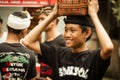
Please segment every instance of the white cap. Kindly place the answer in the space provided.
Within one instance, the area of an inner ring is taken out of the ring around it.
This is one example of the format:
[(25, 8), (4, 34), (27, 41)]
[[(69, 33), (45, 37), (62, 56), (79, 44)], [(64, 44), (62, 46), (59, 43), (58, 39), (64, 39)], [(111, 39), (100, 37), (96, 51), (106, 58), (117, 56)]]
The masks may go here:
[(31, 18), (29, 13), (25, 11), (26, 12), (22, 12), (27, 14), (27, 18), (22, 18), (15, 16), (11, 14), (10, 14), (8, 18), (7, 25), (12, 28), (18, 30), (24, 29), (29, 27), (31, 22), (30, 18)]

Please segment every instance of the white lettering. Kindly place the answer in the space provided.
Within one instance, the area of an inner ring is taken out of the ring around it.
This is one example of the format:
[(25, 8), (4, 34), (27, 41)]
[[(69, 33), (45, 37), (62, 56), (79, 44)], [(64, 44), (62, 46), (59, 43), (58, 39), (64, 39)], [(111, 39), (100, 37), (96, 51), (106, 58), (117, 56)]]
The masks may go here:
[(23, 67), (23, 63), (10, 63), (11, 66)]
[(6, 1), (0, 1), (0, 3), (4, 4), (8, 4), (10, 2)]
[(11, 1), (12, 4), (20, 4), (20, 1)]
[(79, 67), (75, 67), (74, 70), (73, 75), (76, 76), (78, 71), (79, 71)]
[(63, 67), (59, 68), (59, 76), (62, 76), (60, 77), (68, 75), (78, 76), (82, 78), (87, 79), (88, 78), (88, 74), (87, 74), (89, 70), (90, 69), (86, 69), (86, 71), (82, 66), (81, 68), (72, 66), (67, 66), (69, 67)]
[(24, 1), (21, 3), (26, 4), (37, 4), (37, 2), (33, 1)]
[(6, 68), (8, 72), (10, 71), (21, 72), (25, 72), (25, 69), (23, 68)]
[(47, 2), (42, 2), (41, 0), (40, 4), (48, 5), (47, 4), (49, 3)]
[(72, 75), (73, 73), (73, 68), (75, 67), (67, 67), (66, 74), (68, 75)]

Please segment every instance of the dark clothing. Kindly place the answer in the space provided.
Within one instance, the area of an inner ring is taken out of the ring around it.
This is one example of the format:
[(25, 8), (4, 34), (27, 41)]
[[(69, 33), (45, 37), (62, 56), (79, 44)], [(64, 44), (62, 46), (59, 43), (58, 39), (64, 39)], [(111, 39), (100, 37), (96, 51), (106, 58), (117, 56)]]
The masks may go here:
[[(48, 65), (44, 63), (43, 62), (47, 61), (46, 58), (45, 58), (40, 55), (38, 55), (38, 59), (41, 65), (40, 70), (40, 76), (43, 77), (48, 77), (52, 78), (52, 68)], [(59, 35), (59, 36), (54, 39), (54, 40), (47, 42), (46, 41), (42, 44), (48, 45), (55, 46), (65, 46), (65, 41), (63, 35)], [(46, 63), (47, 63), (48, 62), (46, 62)]]
[(19, 43), (1, 43), (0, 46), (0, 77), (1, 75), (0, 80), (28, 80), (35, 77), (37, 75), (36, 70), (36, 64), (34, 52), (24, 47)]
[(48, 64), (52, 67), (53, 71), (53, 75), (52, 79), (55, 80), (101, 80), (108, 67), (110, 63), (110, 58), (107, 60), (103, 60), (100, 56), (100, 49), (94, 50), (88, 50), (78, 53), (72, 53), (71, 49), (64, 47), (59, 47), (49, 46), (44, 44), (40, 44), (41, 49), (42, 53), (42, 54), (46, 59), (47, 64)]
[(65, 46), (65, 41), (63, 35), (62, 34), (60, 35), (53, 40), (48, 42), (46, 41), (45, 40), (44, 44), (49, 45), (56, 46), (60, 46), (65, 47), (66, 45)]

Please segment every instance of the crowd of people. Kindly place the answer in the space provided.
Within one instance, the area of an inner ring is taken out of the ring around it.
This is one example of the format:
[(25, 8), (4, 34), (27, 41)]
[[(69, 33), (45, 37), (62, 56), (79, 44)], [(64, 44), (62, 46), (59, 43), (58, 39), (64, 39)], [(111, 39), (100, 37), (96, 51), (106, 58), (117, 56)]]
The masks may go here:
[[(31, 20), (29, 12), (25, 11), (18, 12), (14, 12), (9, 15), (6, 25), (8, 30), (7, 36), (4, 41), (0, 43), (0, 79), (3, 80), (102, 80), (103, 77), (106, 71), (110, 64), (110, 61), (111, 55), (114, 49), (113, 43), (108, 35), (99, 19), (98, 12), (99, 8), (99, 4), (98, 0), (88, 0), (88, 14), (86, 15), (71, 15), (67, 16), (63, 20), (65, 24), (64, 31), (64, 35), (59, 32), (57, 28), (57, 24), (59, 21), (58, 17), (60, 16), (58, 11), (58, 7), (59, 3), (57, 3), (53, 6), (45, 6), (40, 13), (38, 19), (39, 17), (39, 22), (37, 26), (35, 26), (28, 34), (28, 27), (30, 26)], [(95, 31), (98, 37), (98, 39), (100, 43), (100, 48), (93, 50), (91, 50), (87, 47), (86, 42), (91, 39), (92, 33)], [(37, 38), (41, 36), (42, 32), (46, 32), (46, 37), (45, 41), (41, 43)], [(36, 54), (38, 59), (37, 63), (41, 64), (40, 65), (40, 73), (38, 74), (36, 70)], [(2, 19), (0, 19), (0, 29), (2, 25)], [(1, 31), (0, 38), (2, 34), (2, 32)], [(3, 41), (1, 37), (0, 39)]]

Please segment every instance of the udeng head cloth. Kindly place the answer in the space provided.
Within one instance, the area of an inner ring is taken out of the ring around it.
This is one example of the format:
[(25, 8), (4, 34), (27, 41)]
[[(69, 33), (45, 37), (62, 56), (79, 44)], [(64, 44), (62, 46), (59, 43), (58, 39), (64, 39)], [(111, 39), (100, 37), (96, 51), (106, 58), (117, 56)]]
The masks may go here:
[(21, 30), (29, 27), (31, 22), (30, 18), (30, 14), (27, 12), (28, 13), (22, 12), (26, 14), (27, 18), (23, 18), (16, 16), (12, 14), (10, 14), (8, 18), (7, 25), (12, 28), (17, 30)]

